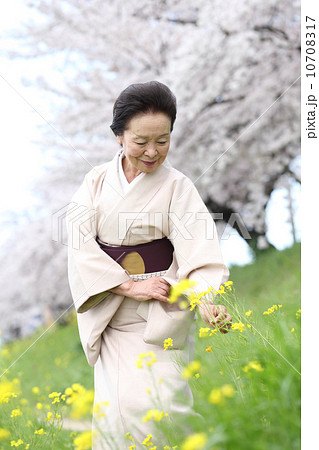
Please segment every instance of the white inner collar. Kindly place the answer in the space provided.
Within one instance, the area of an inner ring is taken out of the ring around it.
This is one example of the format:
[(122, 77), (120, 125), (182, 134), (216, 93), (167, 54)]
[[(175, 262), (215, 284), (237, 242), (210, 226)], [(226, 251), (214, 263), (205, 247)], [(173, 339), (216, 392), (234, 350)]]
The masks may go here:
[(141, 173), (136, 177), (129, 183), (124, 173), (122, 162), (122, 161), (124, 157), (124, 151), (122, 150), (120, 154), (118, 159), (119, 161), (119, 175), (121, 184), (124, 191), (125, 192), (133, 185), (134, 185), (136, 181), (140, 179), (145, 173), (143, 172)]

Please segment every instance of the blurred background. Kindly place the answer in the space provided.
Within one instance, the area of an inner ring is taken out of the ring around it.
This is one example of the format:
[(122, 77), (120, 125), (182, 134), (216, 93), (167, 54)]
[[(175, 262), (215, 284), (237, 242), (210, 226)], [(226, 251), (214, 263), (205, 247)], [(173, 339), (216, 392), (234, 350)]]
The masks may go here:
[(177, 96), (178, 112), (168, 159), (172, 165), (192, 179), (209, 209), (224, 219), (216, 219), (224, 257), (228, 266), (252, 264), (258, 254), (271, 248), (284, 249), (300, 239), (300, 5), (298, 1), (250, 0), (236, 3), (232, 0), (222, 0), (192, 2), (188, 0), (143, 0), (136, 2), (125, 0), (60, 1), (36, 0), (11, 0), (0, 5), (0, 96), (2, 163), (0, 168), (1, 198), (0, 248), (2, 263), (1, 280), (0, 328), (3, 341), (27, 335), (40, 325), (47, 325), (72, 304), (67, 277), (67, 246), (54, 239), (54, 214), (66, 206), (85, 175), (93, 166), (110, 160), (119, 147), (110, 129), (113, 102), (128, 84), (155, 79), (167, 84)]

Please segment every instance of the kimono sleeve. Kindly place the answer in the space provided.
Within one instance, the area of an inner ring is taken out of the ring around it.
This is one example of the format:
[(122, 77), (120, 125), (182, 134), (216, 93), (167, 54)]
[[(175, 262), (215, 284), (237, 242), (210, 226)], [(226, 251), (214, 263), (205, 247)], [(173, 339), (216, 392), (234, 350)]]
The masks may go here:
[[(175, 283), (186, 278), (196, 281), (194, 291), (201, 292), (212, 286), (217, 291), (221, 284), (228, 280), (229, 273), (228, 268), (225, 266), (221, 252), (215, 223), (211, 215), (199, 194), (196, 188), (189, 178), (184, 177), (176, 183), (173, 193), (170, 205), (169, 218), (170, 239), (174, 247), (174, 253), (177, 264), (176, 278)], [(172, 280), (167, 280), (172, 284)]]
[(130, 279), (128, 272), (124, 270), (121, 266), (102, 250), (96, 240), (97, 231), (97, 224), (99, 211), (95, 210), (93, 202), (94, 196), (94, 186), (95, 180), (93, 170), (85, 176), (84, 180), (79, 188), (73, 196), (69, 204), (66, 216), (66, 222), (68, 237), (68, 279), (76, 311), (79, 313), (85, 312), (98, 304), (112, 294), (109, 290)]

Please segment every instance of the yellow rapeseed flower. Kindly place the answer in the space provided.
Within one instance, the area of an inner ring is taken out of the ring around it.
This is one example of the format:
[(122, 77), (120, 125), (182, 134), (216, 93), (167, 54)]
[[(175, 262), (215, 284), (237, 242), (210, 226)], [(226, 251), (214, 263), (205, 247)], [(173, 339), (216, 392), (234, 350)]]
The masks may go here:
[(301, 315), (301, 309), (298, 309), (296, 313), (296, 319), (299, 319)]
[(226, 384), (221, 387), (221, 393), (226, 397), (230, 398), (234, 396), (234, 391), (235, 393), (233, 386), (230, 384)]
[(192, 377), (193, 375), (199, 371), (201, 367), (201, 363), (200, 362), (195, 360), (190, 362), (187, 367), (185, 367), (182, 373), (182, 377), (185, 379), (188, 379)]
[(65, 395), (69, 396), (72, 395), (73, 391), (74, 390), (70, 387), (67, 387), (65, 390)]
[(103, 410), (104, 412), (103, 406), (109, 406), (110, 404), (110, 402), (106, 401), (102, 401), (104, 402), (95, 403), (95, 404), (93, 408), (93, 413), (100, 415), (101, 413), (101, 409), (103, 413)]
[(263, 315), (267, 315), (271, 314), (276, 311), (282, 307), (282, 305), (278, 305), (274, 304), (272, 307), (268, 308), (268, 310), (263, 312)]
[(182, 443), (181, 450), (199, 450), (203, 449), (205, 445), (207, 440), (207, 436), (206, 433), (196, 433), (187, 437), (185, 441)]
[(159, 411), (158, 409), (151, 409), (147, 411), (146, 415), (142, 418), (142, 422), (146, 422), (151, 420), (160, 421), (164, 416), (168, 418), (168, 414), (163, 411)]
[(255, 361), (251, 361), (250, 363), (243, 368), (243, 371), (247, 373), (250, 369), (252, 369), (260, 372), (264, 370), (260, 363), (261, 362)]
[(164, 345), (164, 351), (172, 347), (173, 347), (173, 339), (171, 338), (166, 338), (163, 343)]
[(40, 391), (39, 387), (35, 386), (32, 388), (32, 393), (37, 394), (41, 393), (40, 392)]
[(211, 352), (212, 350), (212, 346), (209, 346), (208, 349), (207, 347), (205, 351), (207, 352)]
[(83, 386), (79, 383), (73, 383), (72, 387), (68, 387), (65, 389), (65, 393), (61, 395), (61, 399), (66, 402), (67, 405), (71, 405), (71, 417), (75, 419), (79, 419), (85, 415), (91, 410), (93, 406), (94, 394), (93, 390), (88, 390)]
[(245, 327), (243, 323), (239, 322), (240, 323), (236, 323), (232, 324), (231, 329), (234, 330), (239, 330), (237, 331), (241, 332), (243, 331)]
[(57, 393), (59, 392), (53, 392), (48, 395), (49, 398), (53, 398), (52, 404), (59, 403), (60, 401), (61, 392)]
[(151, 442), (152, 436), (152, 434), (148, 434), (144, 440), (143, 439), (142, 445), (144, 445), (148, 447), (149, 447), (154, 444)]
[(232, 281), (228, 281), (224, 283), (224, 287), (225, 286), (227, 290), (231, 291), (232, 289), (233, 282)]
[(0, 429), (0, 440), (6, 440), (10, 437), (10, 433), (7, 429), (1, 428)]
[(136, 445), (134, 444), (133, 444), (129, 446), (129, 450), (135, 450), (136, 449)]
[(17, 397), (17, 393), (19, 392), (19, 388), (15, 382), (13, 381), (4, 380), (0, 382), (0, 404), (3, 403), (8, 403), (10, 398), (14, 398)]
[(39, 429), (34, 431), (34, 434), (38, 435), (42, 435), (47, 434), (46, 431), (45, 432), (43, 428), (41, 428)]
[(11, 416), (9, 417), (13, 418), (19, 416), (23, 415), (22, 414), (22, 411), (19, 409), (14, 409), (13, 411), (12, 409)]
[(137, 363), (137, 368), (141, 368), (143, 367), (143, 363), (144, 359), (146, 361), (146, 365), (149, 367), (155, 362), (157, 361), (154, 351), (150, 351), (148, 352), (144, 352), (140, 354), (137, 360), (136, 365)]
[(245, 315), (249, 317), (252, 313), (252, 310), (248, 310), (250, 311), (246, 311), (245, 314)]
[(80, 393), (85, 391), (84, 385), (83, 387), (80, 383), (73, 383), (72, 386), (73, 391), (79, 392)]
[(180, 309), (185, 310), (189, 307), (189, 303), (188, 300), (180, 300), (178, 304)]
[(197, 298), (200, 299), (205, 296), (211, 292), (213, 292), (215, 289), (212, 287), (209, 288), (205, 291), (203, 291), (198, 294), (197, 293)]
[(169, 302), (172, 303), (177, 302), (180, 296), (187, 293), (192, 286), (196, 285), (196, 281), (192, 281), (188, 279), (183, 279), (185, 280), (182, 280), (178, 283), (172, 286), (171, 287), (171, 292), (169, 298)]
[(224, 398), (220, 389), (216, 388), (215, 388), (211, 390), (211, 391), (208, 398), (209, 402), (213, 404), (223, 404), (224, 402)]
[(233, 386), (229, 384), (225, 384), (219, 388), (216, 388), (212, 389), (209, 395), (208, 399), (210, 403), (215, 404), (221, 405), (225, 404), (225, 399), (228, 398), (233, 397), (235, 392)]
[(13, 440), (11, 440), (11, 447), (17, 447), (23, 444), (24, 443), (22, 439), (18, 439), (17, 441)]
[(192, 312), (195, 308), (197, 306), (203, 303), (200, 299), (200, 294), (197, 295), (197, 294), (193, 292), (189, 295), (188, 299), (189, 298), (190, 309)]
[(53, 413), (52, 412), (48, 412), (47, 415), (46, 420), (49, 421), (53, 420)]
[(59, 397), (61, 394), (61, 392), (57, 393), (59, 392), (53, 392), (49, 394), (48, 397), (51, 398)]
[(217, 292), (219, 294), (224, 294), (226, 291), (223, 285), (222, 284)]
[(125, 438), (132, 441), (133, 443), (134, 439), (131, 434), (132, 433), (128, 432), (126, 433), (125, 434)]
[(7, 392), (3, 394), (2, 395), (0, 399), (0, 404), (3, 403), (8, 403), (8, 402), (10, 398), (14, 398), (18, 395), (13, 392)]
[(293, 328), (292, 327), (291, 332), (295, 332), (295, 328)]
[(94, 391), (90, 389), (90, 390), (83, 388), (83, 391), (81, 388), (81, 392), (74, 391), (72, 395), (71, 408), (71, 417), (74, 419), (79, 419), (84, 416), (88, 413), (92, 411), (93, 404), (94, 398)]
[(73, 441), (74, 447), (75, 445), (75, 450), (90, 450), (92, 447), (92, 432), (90, 431), (85, 431), (78, 435)]
[(211, 328), (207, 327), (201, 327), (199, 330), (199, 337), (202, 338), (208, 337), (211, 330)]
[(39, 402), (36, 404), (36, 408), (40, 410), (43, 408), (43, 404)]

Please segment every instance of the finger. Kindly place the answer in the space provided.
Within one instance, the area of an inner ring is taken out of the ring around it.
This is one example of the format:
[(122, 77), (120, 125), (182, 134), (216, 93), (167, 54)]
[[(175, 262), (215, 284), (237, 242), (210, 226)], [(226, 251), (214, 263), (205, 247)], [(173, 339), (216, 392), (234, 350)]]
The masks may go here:
[(217, 327), (221, 327), (222, 328), (227, 326), (229, 327), (227, 315), (226, 317), (224, 314), (220, 314), (215, 318), (214, 319), (214, 323)]
[(222, 313), (218, 314), (215, 318), (216, 323), (217, 322), (224, 321), (226, 317), (224, 313)]
[(217, 317), (219, 317), (224, 320), (227, 321), (231, 320), (229, 321), (233, 320), (232, 319), (231, 315), (227, 312), (227, 309), (226, 312), (219, 313), (221, 314)]
[(163, 296), (168, 297), (168, 293), (169, 294), (166, 289), (160, 288), (156, 290), (156, 292)]
[(155, 298), (155, 299), (160, 301), (167, 302), (169, 301), (168, 297), (166, 297), (166, 296), (159, 293), (154, 293), (153, 298)]
[(213, 312), (215, 317), (223, 316), (225, 313), (224, 308), (223, 310), (223, 305), (215, 305)]
[(160, 287), (161, 285), (161, 289), (162, 287), (165, 291), (166, 292), (169, 294), (170, 292), (170, 286), (165, 284), (161, 284)]
[(223, 333), (227, 333), (229, 328), (230, 328), (230, 325), (226, 323), (222, 322), (220, 322), (217, 327), (218, 327), (218, 330)]
[(220, 332), (224, 334), (228, 333), (228, 329), (224, 327), (223, 327), (219, 329)]
[(210, 323), (216, 326), (216, 325), (218, 322), (215, 317), (211, 317), (208, 319)]
[(158, 276), (158, 281), (163, 284), (164, 284), (168, 287), (172, 286), (164, 279), (159, 277)]
[(218, 314), (219, 315), (223, 315), (227, 314), (227, 311), (225, 306), (223, 305), (217, 305), (216, 307), (216, 311)]
[(157, 283), (153, 286), (153, 289), (158, 290), (159, 290), (165, 294), (165, 295), (169, 296), (170, 292), (170, 287), (163, 283)]

